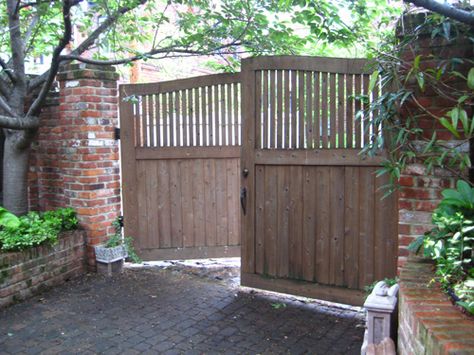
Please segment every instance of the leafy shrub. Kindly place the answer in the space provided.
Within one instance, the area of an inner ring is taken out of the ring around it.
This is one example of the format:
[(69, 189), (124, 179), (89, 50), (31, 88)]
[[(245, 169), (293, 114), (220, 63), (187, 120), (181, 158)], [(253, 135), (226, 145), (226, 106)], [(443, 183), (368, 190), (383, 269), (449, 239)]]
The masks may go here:
[(134, 263), (142, 263), (141, 258), (137, 255), (133, 245), (133, 237), (122, 237), (121, 230), (122, 230), (122, 226), (118, 218), (112, 223), (115, 229), (115, 234), (113, 235), (106, 241), (105, 246), (107, 248), (112, 248), (124, 244), (127, 250), (128, 254), (128, 258)]
[(70, 208), (64, 208), (43, 213), (35, 212), (29, 212), (27, 215), (13, 218), (10, 212), (0, 207), (0, 220), (4, 221), (0, 223), (0, 249), (4, 251), (14, 251), (27, 249), (45, 243), (52, 244), (56, 243), (59, 232), (66, 230), (71, 230), (77, 227), (78, 221), (74, 210)]
[(418, 253), (422, 247), (424, 255), (436, 261), (436, 272), (437, 278), (445, 290), (454, 294), (457, 304), (474, 314), (474, 268), (473, 255), (474, 233), (474, 190), (464, 181), (457, 181), (457, 189), (448, 189), (441, 192), (444, 198), (434, 212), (432, 220), (436, 227), (417, 239), (408, 248)]

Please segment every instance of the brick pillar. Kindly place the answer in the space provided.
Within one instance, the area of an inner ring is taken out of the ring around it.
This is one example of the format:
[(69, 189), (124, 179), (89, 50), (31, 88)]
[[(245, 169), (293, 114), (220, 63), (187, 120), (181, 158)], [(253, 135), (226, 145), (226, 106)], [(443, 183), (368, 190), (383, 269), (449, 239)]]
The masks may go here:
[(81, 226), (87, 231), (88, 257), (88, 262), (91, 267), (95, 267), (95, 259), (93, 245), (101, 243), (108, 236), (115, 232), (111, 224), (120, 213), (120, 186), (118, 142), (114, 138), (114, 128), (117, 124), (118, 119), (117, 74), (114, 67), (105, 67), (82, 64), (74, 64), (69, 66), (57, 76), (60, 86), (60, 129), (62, 133), (62, 159), (61, 163), (64, 183), (64, 205), (76, 209)]
[[(425, 166), (419, 162), (413, 160), (401, 174), (398, 206), (399, 210), (399, 255), (398, 262), (399, 268), (404, 265), (409, 254), (407, 247), (414, 239), (432, 228), (431, 221), (432, 212), (441, 199), (441, 191), (447, 188), (454, 187), (456, 179), (449, 171), (441, 169), (435, 169), (429, 175)], [(439, 38), (431, 39), (431, 30), (419, 36), (413, 44), (402, 53), (402, 59), (411, 64), (416, 56), (421, 55), (420, 67), (431, 67), (448, 63), (452, 57), (463, 58), (471, 58), (473, 53), (473, 47), (467, 39), (459, 39), (454, 42), (449, 42)], [(454, 137), (441, 124), (413, 103), (400, 113), (402, 120), (407, 114), (419, 116), (418, 120), (419, 128), (423, 128), (423, 137), (430, 139), (435, 130), (437, 134), (437, 138), (451, 141)], [(455, 105), (439, 95), (433, 90), (429, 89), (421, 91), (413, 77), (411, 89), (415, 92), (418, 101), (426, 109), (438, 116), (442, 116)], [(405, 15), (404, 24), (404, 33), (398, 34), (402, 36), (408, 34), (417, 26), (423, 22), (425, 14)], [(450, 85), (458, 85), (462, 87), (466, 85), (464, 80), (449, 77), (441, 80), (449, 80)], [(456, 70), (467, 73), (471, 65), (458, 65)]]

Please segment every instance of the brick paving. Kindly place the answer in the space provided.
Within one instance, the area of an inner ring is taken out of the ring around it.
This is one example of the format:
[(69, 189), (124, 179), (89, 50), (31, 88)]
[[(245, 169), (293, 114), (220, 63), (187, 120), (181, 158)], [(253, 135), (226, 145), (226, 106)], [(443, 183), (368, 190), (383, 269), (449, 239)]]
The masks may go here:
[(221, 276), (204, 276), (178, 268), (152, 268), (128, 269), (121, 275), (111, 278), (93, 274), (71, 281), (24, 302), (0, 311), (0, 354), (68, 354), (72, 353), (89, 354), (101, 353), (106, 354), (158, 354), (333, 354), (359, 354), (363, 335), (363, 315), (360, 311), (335, 307), (327, 304), (241, 288), (223, 280)]

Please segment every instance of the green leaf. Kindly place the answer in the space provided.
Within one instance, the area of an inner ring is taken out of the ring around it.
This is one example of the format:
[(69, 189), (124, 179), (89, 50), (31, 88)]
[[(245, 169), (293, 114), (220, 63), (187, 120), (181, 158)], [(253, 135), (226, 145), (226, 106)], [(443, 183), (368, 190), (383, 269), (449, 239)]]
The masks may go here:
[(0, 207), (0, 226), (6, 227), (9, 228), (18, 228), (20, 224), (20, 222), (19, 218), (12, 213), (10, 212), (6, 209), (2, 207)]
[(453, 134), (456, 138), (460, 138), (459, 132), (457, 132), (457, 131), (453, 126), (447, 119), (443, 117), (443, 118), (440, 119), (440, 123)]
[(425, 84), (424, 73), (422, 72), (418, 72), (415, 77), (421, 90), (424, 91), (425, 89)]
[(468, 87), (472, 90), (474, 90), (474, 67), (470, 69), (468, 74), (467, 81)]
[(376, 70), (371, 74), (370, 79), (369, 85), (368, 87), (368, 91), (371, 92), (374, 90), (376, 84), (379, 77), (379, 72), (380, 71)]

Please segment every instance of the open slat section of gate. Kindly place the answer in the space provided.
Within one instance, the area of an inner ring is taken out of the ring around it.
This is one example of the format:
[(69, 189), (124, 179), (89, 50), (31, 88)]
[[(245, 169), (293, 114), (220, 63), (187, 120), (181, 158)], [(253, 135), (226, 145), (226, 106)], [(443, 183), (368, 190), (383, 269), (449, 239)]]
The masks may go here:
[[(124, 205), (126, 220), (130, 231), (136, 238), (140, 255), (145, 259), (166, 259), (235, 256), (240, 255), (240, 216), (238, 199), (239, 189), (239, 165), (241, 132), (240, 95), (240, 74), (219, 74), (159, 83), (122, 85), (121, 93), (132, 117), (124, 117), (122, 109), (121, 119), (133, 122), (133, 152), (129, 153), (135, 161), (135, 171), (124, 171), (123, 175), (135, 175), (133, 179), (137, 191), (132, 195), (125, 185), (124, 192)], [(137, 215), (135, 219), (127, 217), (133, 213)], [(122, 144), (123, 150), (127, 150), (127, 144)], [(137, 211), (131, 211), (134, 205)]]
[(243, 284), (251, 286), (355, 304), (362, 303), (363, 287), (386, 277), (394, 277), (396, 270), (396, 196), (381, 199), (384, 193), (382, 188), (388, 181), (383, 177), (376, 178), (376, 172), (382, 160), (380, 156), (370, 158), (360, 154), (361, 148), (382, 133), (381, 127), (372, 125), (370, 119), (357, 113), (381, 94), (378, 83), (369, 93), (370, 63), (361, 59), (290, 57), (251, 58), (244, 63), (244, 86), (254, 85), (255, 97), (246, 101), (255, 108), (244, 111), (254, 115), (254, 120), (245, 121), (244, 125), (254, 125), (243, 131), (254, 135), (252, 142), (244, 141), (242, 168), (248, 168), (255, 177), (242, 178), (242, 184), (248, 188), (251, 215), (245, 216), (243, 222)]

